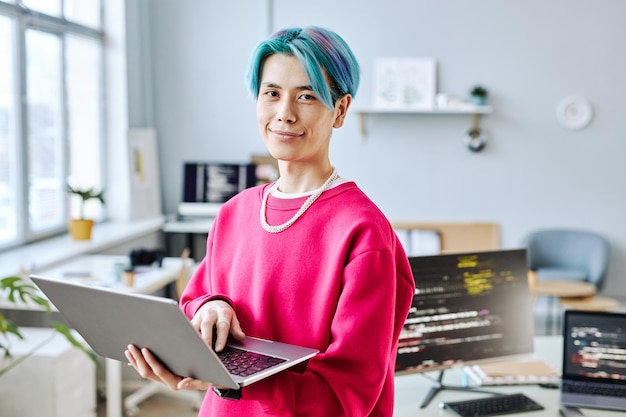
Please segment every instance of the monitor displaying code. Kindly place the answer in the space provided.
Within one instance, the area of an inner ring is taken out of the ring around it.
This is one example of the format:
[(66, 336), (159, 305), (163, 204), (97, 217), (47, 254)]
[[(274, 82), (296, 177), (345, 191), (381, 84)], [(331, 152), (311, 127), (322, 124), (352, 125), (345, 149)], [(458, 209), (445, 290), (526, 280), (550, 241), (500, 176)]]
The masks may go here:
[(529, 288), (526, 249), (515, 249), (481, 252), (409, 257), (416, 284), (416, 288), (411, 308), (401, 333), (396, 364), (396, 372), (424, 372), (532, 353), (534, 349), (533, 303)]
[(626, 381), (626, 314), (622, 312), (602, 312), (568, 311), (566, 317), (565, 328), (567, 332), (564, 336), (565, 340), (564, 355), (564, 373), (575, 379), (580, 376), (584, 380), (591, 378), (603, 382), (619, 381), (623, 385)]
[(252, 186), (256, 185), (256, 166), (252, 164), (218, 163), (212, 162), (186, 162), (184, 166), (183, 202), (190, 203), (224, 203), (241, 191)]

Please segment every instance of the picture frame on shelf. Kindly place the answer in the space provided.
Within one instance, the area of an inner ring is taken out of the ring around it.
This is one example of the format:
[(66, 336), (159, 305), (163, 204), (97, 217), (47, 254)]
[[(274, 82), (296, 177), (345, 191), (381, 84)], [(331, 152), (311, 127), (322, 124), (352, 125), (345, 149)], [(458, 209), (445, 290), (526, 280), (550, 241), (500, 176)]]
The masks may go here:
[(434, 58), (420, 57), (404, 57), (392, 58), (382, 57), (375, 59), (374, 68), (373, 104), (376, 109), (395, 110), (431, 110), (435, 108), (436, 83), (436, 62)]

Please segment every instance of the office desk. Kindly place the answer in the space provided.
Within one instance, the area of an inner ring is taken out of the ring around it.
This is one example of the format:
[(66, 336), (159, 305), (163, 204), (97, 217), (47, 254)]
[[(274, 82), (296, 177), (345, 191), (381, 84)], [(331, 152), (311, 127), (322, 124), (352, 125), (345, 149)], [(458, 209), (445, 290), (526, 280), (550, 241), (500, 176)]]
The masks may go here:
[(169, 221), (164, 224), (162, 228), (165, 238), (166, 254), (171, 255), (180, 254), (185, 247), (191, 251), (191, 258), (198, 260), (204, 257), (206, 250), (206, 243), (207, 237), (214, 220), (213, 218), (192, 218), (190, 219), (173, 221)]
[(544, 295), (562, 298), (570, 298), (585, 297), (594, 295), (596, 291), (596, 287), (592, 283), (569, 280), (553, 280), (549, 281), (538, 281), (531, 285), (531, 290), (534, 295)]
[(559, 300), (594, 296), (596, 292), (596, 286), (590, 283), (571, 280), (559, 280), (539, 281), (537, 280), (535, 271), (529, 271), (529, 284), (531, 292), (535, 297), (540, 296), (546, 296), (548, 300), (548, 309), (551, 310), (547, 312), (545, 325), (547, 334), (559, 334), (560, 330), (560, 319)]
[[(179, 275), (182, 265), (180, 258), (163, 258), (162, 268), (150, 267), (140, 267), (135, 274), (134, 287), (125, 287), (119, 278), (116, 269), (116, 264), (128, 264), (128, 256), (95, 255), (84, 255), (55, 267), (39, 271), (38, 274), (55, 278), (70, 279), (95, 285), (101, 285), (122, 291), (146, 294), (151, 294), (165, 288), (170, 284), (175, 282)], [(105, 363), (106, 392), (107, 402), (107, 417), (122, 417), (122, 362), (106, 358)], [(190, 259), (186, 259), (187, 272), (191, 273), (194, 262)]]
[[(442, 390), (437, 394), (426, 408), (420, 409), (420, 405), (434, 383), (421, 374), (396, 375), (395, 382), (395, 408), (394, 417), (427, 417), (431, 416), (444, 417), (453, 417), (453, 414), (440, 408), (439, 404), (443, 401), (452, 401), (479, 398), (489, 394), (468, 391), (464, 392), (451, 390)], [(545, 410), (516, 414), (511, 414), (532, 417), (559, 417), (559, 389), (542, 388), (537, 385), (519, 385), (515, 386), (484, 386), (477, 389), (505, 393), (511, 393), (522, 392), (543, 406)], [(535, 352), (532, 358), (543, 360), (557, 369), (561, 369), (562, 347), (562, 336), (536, 336), (535, 341)], [(461, 369), (445, 370), (443, 383), (455, 386), (463, 385), (463, 373)], [(581, 410), (586, 417), (614, 417), (623, 416), (624, 412), (586, 408)], [(430, 372), (429, 376), (436, 378), (436, 372)]]
[[(131, 288), (124, 286), (119, 274), (121, 270), (116, 270), (116, 264), (122, 269), (129, 264), (129, 256), (103, 255), (83, 255), (52, 268), (46, 268), (36, 273), (55, 278), (61, 278), (84, 283), (103, 286), (122, 291), (145, 294), (151, 294), (161, 290), (176, 281), (182, 265), (180, 258), (163, 258), (162, 268), (154, 267), (137, 267), (134, 277), (134, 284)], [(186, 267), (191, 268), (194, 262), (189, 260)]]

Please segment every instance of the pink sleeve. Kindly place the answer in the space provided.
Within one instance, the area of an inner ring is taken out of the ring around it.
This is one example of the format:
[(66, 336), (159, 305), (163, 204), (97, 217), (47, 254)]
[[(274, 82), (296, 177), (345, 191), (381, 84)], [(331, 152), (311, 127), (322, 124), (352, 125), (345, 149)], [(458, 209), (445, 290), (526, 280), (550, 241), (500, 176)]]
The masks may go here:
[(220, 299), (225, 301), (232, 305), (234, 304), (229, 297), (223, 294), (212, 294), (210, 287), (210, 282), (207, 271), (206, 258), (204, 258), (190, 279), (180, 299), (180, 306), (185, 315), (191, 320), (201, 306), (207, 302), (216, 299)]

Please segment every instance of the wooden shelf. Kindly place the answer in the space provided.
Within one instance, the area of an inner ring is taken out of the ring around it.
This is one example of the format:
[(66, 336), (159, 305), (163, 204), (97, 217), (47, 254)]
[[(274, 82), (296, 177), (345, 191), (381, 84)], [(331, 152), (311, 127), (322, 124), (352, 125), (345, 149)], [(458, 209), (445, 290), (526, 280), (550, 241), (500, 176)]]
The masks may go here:
[(478, 129), (478, 120), (480, 115), (489, 114), (493, 112), (492, 107), (487, 105), (480, 106), (476, 105), (467, 104), (462, 106), (449, 108), (417, 109), (384, 109), (369, 107), (358, 107), (354, 110), (359, 115), (360, 131), (362, 141), (365, 141), (367, 137), (367, 115), (389, 115), (394, 114), (417, 115), (429, 115), (433, 114), (448, 115), (472, 115), (473, 119), (472, 128)]

